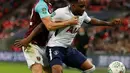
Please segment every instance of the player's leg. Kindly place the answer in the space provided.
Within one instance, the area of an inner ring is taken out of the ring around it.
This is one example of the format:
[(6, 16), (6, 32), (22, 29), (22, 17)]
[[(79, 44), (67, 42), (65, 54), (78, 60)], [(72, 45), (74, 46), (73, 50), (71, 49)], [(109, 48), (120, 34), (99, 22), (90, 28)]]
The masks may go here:
[[(41, 64), (37, 63), (36, 63), (32, 65), (30, 69), (31, 69), (32, 73), (43, 73), (43, 69)], [(45, 73), (45, 72), (44, 71), (44, 73)]]
[[(47, 55), (51, 69), (52, 69), (52, 73), (62, 73), (63, 72), (62, 61), (64, 58), (64, 53), (63, 49), (65, 48), (53, 47), (47, 47), (46, 51), (47, 49)], [(61, 50), (62, 50), (62, 51), (61, 52)]]
[(23, 52), (26, 60), (27, 62), (28, 67), (29, 67), (32, 72), (33, 73), (43, 73), (43, 69), (44, 63), (43, 65), (43, 60), (42, 56), (37, 49), (40, 49), (38, 46), (30, 43), (28, 47), (27, 48), (23, 47), (21, 48), (23, 48)]
[(44, 73), (52, 73), (51, 70), (50, 66), (49, 65), (48, 59), (46, 55), (46, 48), (45, 47), (41, 47), (41, 49), (39, 49), (39, 51), (42, 55), (43, 61), (43, 65), (44, 63), (43, 69)]
[(66, 64), (72, 67), (77, 68), (81, 70), (86, 73), (90, 73), (94, 71), (95, 69), (95, 67), (90, 60), (87, 60), (87, 59), (82, 53), (75, 49), (69, 48), (68, 47), (67, 54), (68, 57), (67, 58)]
[(32, 65), (30, 69), (31, 69), (32, 73), (51, 73), (51, 70), (49, 66), (42, 66), (41, 64), (37, 63), (36, 63)]
[(51, 73), (51, 70), (49, 66), (42, 66), (41, 64), (35, 63), (37, 64), (33, 64), (30, 69), (31, 69), (32, 73)]
[(82, 69), (84, 70), (83, 73), (92, 73), (95, 69), (95, 65), (93, 65), (91, 61), (87, 59), (84, 63), (83, 61), (83, 65), (82, 63), (81, 68)]

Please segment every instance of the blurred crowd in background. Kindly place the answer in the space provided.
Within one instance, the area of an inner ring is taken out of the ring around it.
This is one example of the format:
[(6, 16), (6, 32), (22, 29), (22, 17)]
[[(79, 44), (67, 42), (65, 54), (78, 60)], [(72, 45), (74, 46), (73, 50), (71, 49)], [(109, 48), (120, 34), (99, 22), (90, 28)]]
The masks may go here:
[[(88, 15), (93, 17), (94, 17), (91, 13), (94, 13), (94, 15), (98, 15), (100, 13), (104, 14), (104, 16), (101, 16), (102, 17), (104, 17), (108, 15), (104, 12), (113, 12), (110, 14), (114, 14), (115, 16), (112, 15), (106, 19), (102, 19), (105, 20), (110, 20), (117, 17), (122, 19), (123, 21), (123, 26), (119, 26), (112, 28), (106, 28), (102, 26), (89, 26), (89, 27), (84, 24), (81, 29), (80, 29), (78, 34), (75, 39), (74, 44), (76, 44), (76, 48), (85, 49), (89, 52), (96, 53), (106, 53), (121, 54), (125, 54), (130, 53), (130, 13), (130, 0), (86, 0), (86, 10), (88, 13)], [(31, 12), (31, 9), (36, 1), (34, 0), (0, 0), (0, 42), (4, 41), (7, 39), (14, 38), (11, 43), (5, 43), (3, 44), (7, 44), (8, 47), (8, 49), (3, 49), (1, 46), (0, 50), (2, 48), (2, 50), (6, 50), (21, 51), (20, 49), (12, 46), (13, 45), (8, 45), (9, 44), (13, 44), (16, 36), (19, 38), (23, 38), (21, 37), (23, 36), (25, 31), (22, 31), (27, 29), (29, 24), (29, 20)], [(66, 0), (51, 0), (52, 6), (55, 8), (52, 10), (56, 10), (58, 8), (66, 6), (68, 4)], [(115, 13), (117, 12), (120, 14), (116, 16), (114, 13)], [(99, 18), (101, 17), (99, 16), (97, 17)], [(110, 16), (109, 14), (108, 16)], [(89, 25), (88, 23), (87, 25)], [(96, 29), (98, 30), (95, 30)], [(90, 13), (90, 15), (89, 14)]]

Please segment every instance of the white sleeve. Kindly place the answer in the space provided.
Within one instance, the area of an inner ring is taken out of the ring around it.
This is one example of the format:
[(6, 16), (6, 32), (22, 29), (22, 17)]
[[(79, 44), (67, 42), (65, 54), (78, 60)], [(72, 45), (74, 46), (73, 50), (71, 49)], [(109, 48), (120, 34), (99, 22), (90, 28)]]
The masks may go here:
[(84, 15), (84, 19), (88, 24), (91, 20), (91, 19), (87, 14), (85, 11), (83, 15)]
[(52, 21), (63, 21), (63, 19), (64, 15), (63, 17), (64, 14), (58, 9), (52, 13), (51, 16)]

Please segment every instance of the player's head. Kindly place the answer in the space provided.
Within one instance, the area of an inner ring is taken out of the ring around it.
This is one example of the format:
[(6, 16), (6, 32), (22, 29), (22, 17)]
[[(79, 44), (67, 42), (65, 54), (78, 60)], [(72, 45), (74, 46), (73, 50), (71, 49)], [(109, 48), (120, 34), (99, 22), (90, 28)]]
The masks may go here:
[(71, 9), (74, 15), (82, 15), (85, 10), (85, 1), (87, 0), (68, 0), (69, 3), (71, 7)]

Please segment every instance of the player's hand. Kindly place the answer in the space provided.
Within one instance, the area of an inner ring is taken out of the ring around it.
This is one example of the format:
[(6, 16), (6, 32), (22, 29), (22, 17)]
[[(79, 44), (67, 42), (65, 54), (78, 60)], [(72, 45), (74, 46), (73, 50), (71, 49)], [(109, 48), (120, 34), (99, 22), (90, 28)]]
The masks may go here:
[(78, 23), (78, 16), (76, 16), (72, 17), (69, 21), (69, 24), (72, 25), (77, 25)]
[(17, 46), (15, 47), (21, 48), (22, 46), (27, 47), (29, 43), (28, 39), (24, 38), (25, 39), (15, 41), (14, 46)]
[(111, 24), (109, 25), (113, 25), (117, 26), (122, 25), (122, 23), (121, 19), (115, 19), (109, 23)]

